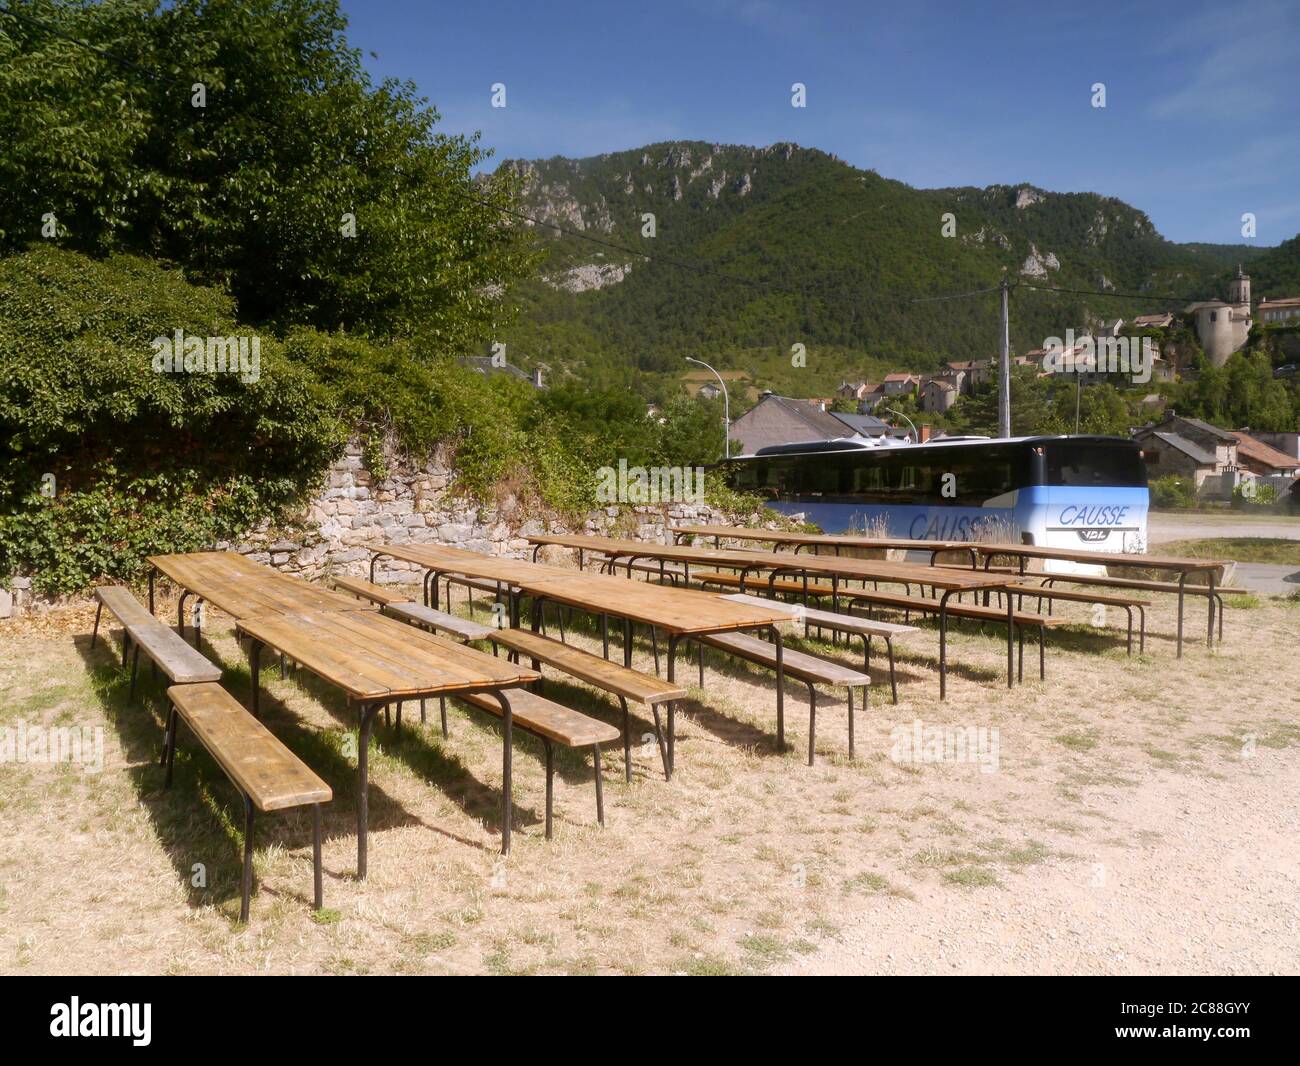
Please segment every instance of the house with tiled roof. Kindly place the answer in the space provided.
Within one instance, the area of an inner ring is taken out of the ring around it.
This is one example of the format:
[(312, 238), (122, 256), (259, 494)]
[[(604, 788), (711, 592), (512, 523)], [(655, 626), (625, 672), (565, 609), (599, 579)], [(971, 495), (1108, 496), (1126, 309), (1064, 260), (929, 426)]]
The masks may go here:
[(1264, 326), (1277, 326), (1300, 325), (1300, 297), (1289, 297), (1277, 299), (1270, 299), (1262, 297), (1258, 307), (1259, 317)]
[(927, 380), (921, 387), (919, 397), (919, 405), (922, 411), (941, 414), (947, 412), (956, 401), (958, 394), (956, 386), (942, 376), (937, 376)]
[(1159, 423), (1136, 430), (1133, 435), (1142, 448), (1149, 478), (1153, 479), (1172, 475), (1186, 478), (1194, 484), (1197, 492), (1208, 496), (1229, 498), (1236, 484), (1239, 470), (1238, 441), (1233, 433), (1197, 419), (1184, 417), (1171, 413)]
[(897, 396), (907, 394), (917, 394), (921, 385), (921, 379), (919, 375), (899, 372), (886, 375), (883, 380), (883, 389), (886, 396)]
[(1300, 472), (1300, 459), (1290, 456), (1267, 443), (1254, 437), (1248, 430), (1231, 431), (1238, 443), (1237, 454), (1240, 467), (1258, 476), (1265, 477), (1286, 477), (1295, 478)]

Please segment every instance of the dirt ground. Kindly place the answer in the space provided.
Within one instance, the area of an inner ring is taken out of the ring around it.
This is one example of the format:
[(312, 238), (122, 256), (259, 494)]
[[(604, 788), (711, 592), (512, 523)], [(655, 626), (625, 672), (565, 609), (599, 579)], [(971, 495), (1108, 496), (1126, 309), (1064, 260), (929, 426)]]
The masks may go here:
[[(1088, 606), (1067, 609), (1075, 624), (1049, 636), (1046, 682), (1027, 648), (1025, 684), (1007, 690), (1003, 636), (964, 623), (953, 638), (949, 700), (937, 701), (937, 633), (928, 625), (901, 641), (899, 705), (878, 670), (869, 709), (857, 717), (857, 759), (849, 761), (843, 696), (819, 698), (817, 766), (805, 766), (807, 703), (793, 683), (786, 702), (788, 752), (775, 752), (772, 675), (709, 656), (705, 688), (693, 687), (680, 725), (675, 780), (664, 783), (647, 719), (634, 715), (634, 781), (625, 784), (617, 751), (605, 758), (606, 829), (596, 827), (590, 760), (567, 752), (558, 762), (555, 841), (542, 839), (543, 773), (539, 745), (517, 739), (514, 852), (499, 856), (500, 737), (490, 719), (455, 707), (449, 741), (434, 726), (378, 731), (372, 762), (370, 879), (355, 881), (355, 726), (337, 695), (315, 681), (264, 670), (266, 723), (336, 790), (325, 819), (325, 912), (311, 911), (310, 820), (293, 812), (259, 822), (252, 921), (237, 923), (241, 819), (238, 798), (214, 764), (183, 734), (174, 789), (162, 790), (160, 688), (142, 675), (142, 698), (129, 705), (116, 642), (89, 647), (93, 608), (80, 605), (0, 626), (0, 732), (54, 725), (103, 730), (103, 768), (11, 759), (0, 766), (0, 970), (9, 973), (1102, 973), (1300, 972), (1300, 688), (1295, 656), (1300, 604), (1265, 597), (1227, 611), (1224, 644), (1206, 652), (1202, 609), (1194, 608), (1185, 658), (1173, 658), (1173, 599), (1157, 599), (1145, 656), (1127, 657), (1114, 629), (1094, 631)], [(204, 634), (233, 694), (247, 702), (249, 672), (225, 618), (213, 611)], [(614, 705), (590, 689), (552, 680), (547, 694), (616, 722)], [(636, 665), (652, 671), (649, 643), (637, 643)], [(857, 664), (860, 652), (812, 645)]]

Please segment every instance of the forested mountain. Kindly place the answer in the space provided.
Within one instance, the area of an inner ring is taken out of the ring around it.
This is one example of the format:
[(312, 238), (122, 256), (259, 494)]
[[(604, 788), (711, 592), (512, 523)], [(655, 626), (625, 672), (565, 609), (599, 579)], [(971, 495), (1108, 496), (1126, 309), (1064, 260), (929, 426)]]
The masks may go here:
[[(512, 361), (549, 364), (553, 374), (578, 371), (588, 380), (640, 380), (652, 393), (681, 371), (685, 354), (755, 373), (760, 384), (826, 392), (843, 376), (892, 368), (933, 369), (945, 360), (987, 357), (997, 349), (997, 294), (934, 302), (929, 297), (989, 288), (1002, 278), (1064, 288), (1151, 294), (1150, 299), (1047, 293), (1020, 287), (1012, 295), (1012, 346), (1022, 352), (1071, 327), (1080, 330), (1098, 320), (1179, 308), (1184, 301), (1218, 295), (1237, 262), (1253, 262), (1262, 254), (1284, 266), (1280, 248), (1173, 243), (1162, 238), (1144, 213), (1114, 198), (1088, 193), (1051, 193), (1027, 185), (921, 190), (848, 165), (825, 152), (786, 143), (760, 148), (681, 141), (577, 160), (505, 161), (498, 169), (518, 177), (524, 213), (607, 244), (538, 228), (548, 253), (540, 280), (524, 285), (522, 316), (509, 335)], [(789, 351), (798, 342), (808, 349), (807, 368), (792, 379)], [(646, 214), (653, 214), (654, 236), (646, 235)]]

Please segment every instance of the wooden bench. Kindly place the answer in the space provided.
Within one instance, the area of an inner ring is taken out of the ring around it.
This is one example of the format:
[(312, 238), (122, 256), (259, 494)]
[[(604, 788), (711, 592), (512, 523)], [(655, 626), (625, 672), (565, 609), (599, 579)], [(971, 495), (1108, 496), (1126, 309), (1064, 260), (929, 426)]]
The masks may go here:
[[(870, 673), (870, 642), (873, 637), (880, 637), (886, 642), (892, 700), (894, 704), (898, 703), (893, 637), (918, 631), (917, 627), (862, 618), (858, 616), (841, 614), (816, 608), (799, 605), (791, 608), (792, 619), (804, 621), (805, 625), (841, 633), (858, 635), (863, 639), (864, 662), (863, 671)], [(762, 597), (741, 593), (724, 595), (724, 599), (760, 606), (770, 606), (772, 601)]]
[[(1058, 582), (1166, 593), (1177, 595), (1180, 591), (1180, 584), (1175, 582), (1134, 578), (1039, 572), (1034, 572), (1025, 576), (1042, 579), (1042, 588), (1051, 588)], [(1224, 597), (1252, 595), (1251, 590), (1237, 587), (1224, 587), (1216, 585), (1213, 590), (1214, 602), (1211, 606), (1216, 608), (1218, 616), (1218, 638), (1223, 639)], [(1211, 589), (1208, 585), (1186, 583), (1181, 589), (1185, 594), (1209, 597)]]
[(1079, 602), (1118, 607), (1126, 611), (1127, 619), (1126, 651), (1128, 655), (1132, 656), (1133, 610), (1138, 609), (1140, 622), (1139, 641), (1139, 653), (1145, 652), (1145, 609), (1151, 605), (1151, 601), (1137, 598), (1085, 592), (1076, 590), (1064, 590), (1026, 584), (1007, 586), (1011, 592), (1017, 594), (1019, 607), (1026, 595), (1038, 598), (1038, 610), (1040, 614), (1043, 598), (1048, 600), (1050, 613), (1052, 601)]
[(405, 586), (385, 586), (360, 578), (348, 576), (337, 576), (332, 579), (335, 588), (382, 607), (390, 605), (416, 602)]
[[(808, 653), (790, 649), (783, 649), (781, 663), (784, 674), (804, 682), (808, 690), (810, 709), (808, 752), (808, 765), (813, 766), (815, 753), (816, 684), (846, 688), (848, 707), (848, 748), (850, 757), (854, 756), (854, 730), (853, 689), (859, 687), (863, 690), (863, 709), (867, 707), (870, 675)], [(697, 644), (701, 688), (704, 684), (703, 644), (763, 666), (775, 669), (777, 665), (775, 645), (753, 635), (742, 633), (721, 633), (694, 638)], [(784, 747), (784, 725), (781, 705), (778, 701), (778, 746)]]
[[(686, 570), (682, 565), (666, 562), (636, 561), (631, 563), (630, 570), (646, 574), (650, 577), (668, 578), (674, 585), (686, 578)], [(591, 562), (597, 564), (600, 569), (613, 573), (620, 571), (627, 572), (630, 566), (626, 561), (613, 559), (606, 555), (594, 554), (588, 557)]]
[[(655, 676), (646, 674), (533, 631), (520, 629), (490, 630), (489, 638), (496, 644), (509, 650), (511, 657), (517, 661), (520, 655), (530, 657), (532, 669), (539, 669), (539, 663), (545, 663), (569, 675), (610, 693), (619, 699), (622, 711), (622, 730), (626, 780), (630, 782), (632, 776), (630, 747), (629, 700), (651, 710), (666, 779), (671, 780), (675, 724), (675, 701), (685, 698), (686, 690), (670, 684)], [(660, 705), (668, 706), (668, 729), (666, 742), (660, 719)]]
[[(570, 748), (592, 747), (593, 753), (598, 825), (604, 826), (603, 796), (600, 745), (619, 739), (619, 731), (612, 726), (553, 702), (536, 693), (523, 689), (511, 689), (502, 693), (509, 703), (513, 726), (533, 735), (542, 741), (545, 753), (546, 781), (545, 837), (552, 839), (553, 805), (553, 744), (557, 743)], [(500, 718), (503, 712), (496, 699), (489, 695), (461, 694), (453, 698)]]
[[(867, 603), (869, 612), (875, 606), (889, 607), (903, 610), (908, 618), (913, 611), (923, 614), (939, 614), (941, 602), (937, 599), (863, 589), (840, 589), (838, 594), (842, 597)], [(1018, 680), (1023, 680), (1024, 627), (1037, 628), (1040, 662), (1040, 679), (1045, 679), (1045, 629), (1065, 624), (1063, 619), (1035, 613), (1014, 611), (1013, 621), (1019, 641)], [(963, 618), (1006, 624), (1008, 614), (1002, 608), (957, 602), (950, 602), (945, 610), (949, 618)]]
[(318, 912), (323, 905), (320, 804), (331, 801), (332, 789), (217, 683), (175, 685), (166, 690), (170, 702), (165, 750), (167, 788), (172, 784), (178, 720), (182, 718), (241, 794), (245, 809), (244, 846), (240, 921), (247, 923), (252, 885), (254, 811), (267, 812), (311, 805), (313, 826), (314, 907)]
[(133, 700), (138, 674), (139, 656), (141, 651), (175, 684), (190, 684), (220, 681), (222, 670), (188, 644), (182, 636), (155, 618), (126, 588), (119, 586), (104, 586), (95, 590), (98, 602), (91, 646), (96, 641), (102, 609), (106, 607), (123, 625), (123, 667), (127, 661), (128, 653), (133, 649), (129, 698)]

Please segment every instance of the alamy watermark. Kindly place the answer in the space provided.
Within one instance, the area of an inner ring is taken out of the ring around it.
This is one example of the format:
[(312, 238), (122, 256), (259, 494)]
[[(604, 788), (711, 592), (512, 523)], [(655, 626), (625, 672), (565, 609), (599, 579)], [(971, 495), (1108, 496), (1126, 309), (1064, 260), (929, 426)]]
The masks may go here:
[(1000, 730), (984, 726), (926, 726), (917, 718), (912, 724), (893, 727), (890, 734), (890, 759), (896, 763), (962, 763), (977, 764), (982, 773), (994, 773), (999, 769), (1000, 751)]
[(0, 728), (0, 764), (16, 763), (56, 765), (66, 763), (82, 766), (88, 773), (100, 773), (103, 768), (104, 731), (102, 726), (45, 727), (20, 721), (16, 725)]
[(602, 466), (597, 471), (597, 501), (603, 504), (616, 503), (644, 504), (651, 503), (704, 503), (704, 467), (629, 467), (625, 459), (619, 459), (617, 467)]
[(1090, 334), (1076, 339), (1073, 329), (1067, 329), (1065, 339), (1053, 336), (1046, 339), (1043, 346), (1046, 352), (1042, 365), (1045, 372), (1052, 373), (1088, 373), (1129, 374), (1135, 384), (1144, 384), (1150, 380), (1156, 354), (1150, 338), (1110, 337), (1094, 338)]
[(206, 336), (186, 335), (182, 329), (176, 329), (172, 337), (159, 335), (150, 342), (154, 351), (152, 366), (156, 373), (225, 373), (238, 374), (243, 383), (256, 383), (260, 378), (260, 336)]

